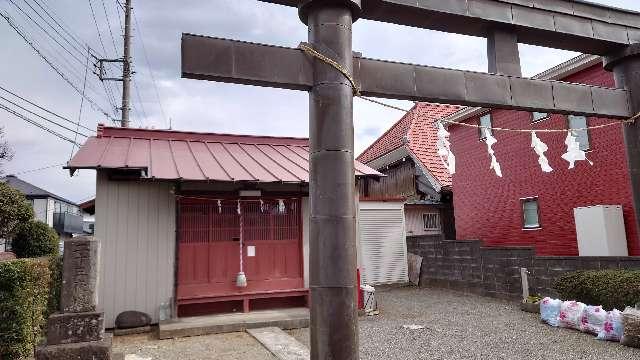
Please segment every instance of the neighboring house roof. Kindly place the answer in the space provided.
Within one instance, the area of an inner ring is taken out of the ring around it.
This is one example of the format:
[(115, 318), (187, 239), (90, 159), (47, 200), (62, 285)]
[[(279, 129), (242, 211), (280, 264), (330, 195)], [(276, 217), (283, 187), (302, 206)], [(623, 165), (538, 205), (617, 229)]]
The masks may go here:
[(95, 214), (95, 198), (88, 200), (78, 205), (82, 211), (83, 210), (86, 213), (93, 215)]
[[(138, 169), (143, 171), (145, 178), (169, 180), (215, 181), (234, 182), (238, 181), (261, 182), (289, 182), (296, 183), (309, 182), (309, 140), (305, 138), (273, 137), (187, 132), (160, 130), (103, 127), (99, 124), (97, 137), (90, 137), (66, 166), (70, 170), (83, 169)], [(378, 177), (384, 175), (371, 168), (355, 162), (356, 176), (369, 176)]]
[(23, 194), (29, 199), (38, 198), (52, 198), (69, 204), (76, 205), (74, 202), (52, 193), (34, 185), (23, 180), (14, 175), (8, 175), (0, 180), (1, 181), (7, 184), (11, 187), (19, 191)]
[(405, 147), (414, 160), (438, 182), (437, 189), (451, 185), (451, 176), (446, 169), (437, 154), (437, 130), (435, 122), (460, 110), (461, 106), (424, 103), (417, 103), (414, 107), (364, 151), (356, 159), (367, 164), (400, 148)]

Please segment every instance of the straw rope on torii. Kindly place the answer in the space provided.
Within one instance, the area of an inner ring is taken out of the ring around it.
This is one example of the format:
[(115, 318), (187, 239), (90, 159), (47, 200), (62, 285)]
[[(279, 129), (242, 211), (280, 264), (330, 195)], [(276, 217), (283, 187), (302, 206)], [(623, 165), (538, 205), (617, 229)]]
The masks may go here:
[[(568, 132), (585, 131), (604, 128), (621, 124), (633, 123), (640, 117), (640, 113), (638, 113), (628, 119), (620, 120), (615, 120), (614, 122), (582, 128), (552, 129), (538, 129), (534, 130), (528, 129), (517, 129), (498, 127), (491, 127), (475, 124), (471, 124), (441, 119), (437, 121), (441, 122), (476, 128), (483, 130), (532, 133), (530, 132)], [(335, 68), (339, 72), (350, 82), (353, 89), (353, 95), (361, 99), (392, 109), (408, 113), (412, 110), (406, 109), (367, 97), (361, 95), (360, 90), (352, 75), (347, 72), (339, 63), (324, 55), (314, 49), (306, 43), (300, 43), (299, 48), (307, 54), (316, 58)]]
[[(455, 174), (455, 156), (451, 150), (448, 138), (449, 134), (442, 124), (446, 123), (469, 127), (478, 128), (484, 136), (491, 162), (490, 169), (493, 169), (498, 177), (503, 177), (500, 164), (497, 160), (493, 146), (497, 143), (497, 139), (492, 135), (492, 131), (531, 133), (532, 137), (531, 146), (539, 157), (539, 163), (543, 172), (549, 172), (553, 171), (544, 153), (548, 150), (548, 146), (537, 137), (536, 133), (547, 133), (568, 132), (565, 142), (568, 150), (561, 157), (569, 162), (569, 169), (575, 168), (575, 161), (586, 160), (589, 164), (594, 165), (586, 156), (586, 152), (581, 150), (575, 134), (578, 132), (604, 128), (621, 124), (633, 123), (640, 116), (640, 112), (630, 118), (598, 125), (581, 128), (553, 129), (517, 129), (479, 125), (442, 119), (437, 121), (438, 133), (437, 152), (450, 174)], [(301, 43), (298, 47), (307, 54), (320, 60), (333, 67), (345, 77), (351, 84), (354, 96), (379, 105), (407, 113), (411, 111), (376, 100), (365, 97), (360, 94), (360, 89), (350, 73), (335, 61), (312, 48), (309, 44)]]

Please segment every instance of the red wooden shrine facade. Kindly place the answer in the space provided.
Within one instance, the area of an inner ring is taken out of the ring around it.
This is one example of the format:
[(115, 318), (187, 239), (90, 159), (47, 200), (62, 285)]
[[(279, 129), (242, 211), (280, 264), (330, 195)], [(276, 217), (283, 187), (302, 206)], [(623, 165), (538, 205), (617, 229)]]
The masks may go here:
[[(208, 312), (217, 309), (221, 311), (237, 310), (240, 305), (245, 312), (264, 303), (265, 299), (274, 299), (271, 305), (275, 305), (284, 298), (304, 298), (308, 291), (304, 288), (302, 204), (300, 198), (229, 199), (195, 198), (186, 197), (179, 200), (178, 265), (177, 300), (180, 315), (188, 315), (193, 312), (185, 309), (201, 304), (217, 305), (202, 310)], [(236, 279), (241, 267), (247, 278), (247, 287), (237, 287)]]

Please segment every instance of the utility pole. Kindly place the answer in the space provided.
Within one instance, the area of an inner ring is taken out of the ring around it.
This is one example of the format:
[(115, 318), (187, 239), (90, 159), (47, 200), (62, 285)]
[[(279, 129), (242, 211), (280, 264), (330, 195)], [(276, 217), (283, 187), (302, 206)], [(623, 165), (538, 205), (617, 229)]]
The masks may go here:
[[(125, 0), (124, 10), (125, 14), (125, 24), (123, 40), (124, 48), (122, 58), (110, 59), (97, 59), (96, 68), (96, 74), (101, 81), (122, 81), (122, 105), (120, 109), (121, 111), (121, 127), (129, 127), (130, 121), (129, 122), (130, 104), (130, 85), (132, 72), (131, 69), (131, 29), (132, 7), (132, 0)], [(109, 77), (104, 63), (121, 63), (123, 64), (123, 68), (122, 77)]]
[(125, 0), (125, 17), (124, 42), (123, 65), (123, 77), (122, 100), (122, 110), (121, 108), (122, 116), (121, 127), (129, 127), (130, 96), (131, 66), (131, 17), (132, 5), (131, 7), (132, 0)]

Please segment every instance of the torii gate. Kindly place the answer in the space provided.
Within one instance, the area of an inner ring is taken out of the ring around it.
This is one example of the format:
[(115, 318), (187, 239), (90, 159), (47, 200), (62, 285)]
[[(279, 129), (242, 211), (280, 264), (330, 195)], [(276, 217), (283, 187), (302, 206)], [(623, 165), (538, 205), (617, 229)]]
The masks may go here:
[[(308, 25), (310, 47), (334, 61), (348, 74), (352, 74), (360, 93), (365, 96), (531, 111), (617, 118), (628, 118), (640, 111), (640, 14), (581, 1), (555, 0), (259, 0), (267, 2), (298, 7), (300, 19)], [(353, 88), (347, 77), (332, 66), (299, 50), (216, 38), (184, 34), (182, 40), (182, 77), (189, 78), (308, 91), (310, 95), (310, 196), (311, 200), (310, 239), (311, 347), (312, 359), (358, 359), (358, 330), (355, 300), (357, 288), (354, 270), (356, 266), (355, 237), (353, 119)], [(359, 17), (367, 19), (488, 38), (489, 73), (471, 72), (368, 59), (352, 53), (352, 25)], [(604, 67), (614, 72), (617, 89), (522, 78), (518, 49), (518, 42), (605, 56)], [(625, 138), (633, 191), (636, 222), (640, 221), (640, 123), (624, 126)]]

